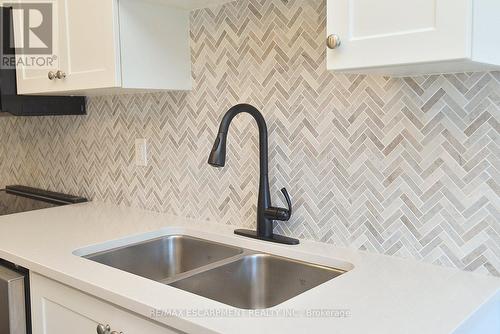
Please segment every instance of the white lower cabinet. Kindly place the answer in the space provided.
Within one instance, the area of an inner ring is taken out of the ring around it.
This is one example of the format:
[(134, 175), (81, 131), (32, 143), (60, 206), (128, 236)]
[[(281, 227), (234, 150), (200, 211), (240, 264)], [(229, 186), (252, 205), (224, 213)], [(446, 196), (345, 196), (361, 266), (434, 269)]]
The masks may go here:
[(79, 291), (37, 274), (31, 274), (31, 297), (33, 334), (92, 334), (97, 333), (97, 327), (101, 324), (110, 326), (110, 334), (166, 334), (183, 333), (171, 328), (166, 327), (131, 313)]

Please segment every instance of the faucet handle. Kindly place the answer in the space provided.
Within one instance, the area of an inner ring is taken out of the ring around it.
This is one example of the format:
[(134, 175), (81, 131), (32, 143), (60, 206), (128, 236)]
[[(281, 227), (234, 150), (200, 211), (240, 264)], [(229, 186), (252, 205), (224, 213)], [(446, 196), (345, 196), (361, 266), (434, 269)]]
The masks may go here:
[(281, 191), (283, 194), (287, 203), (288, 207), (288, 209), (275, 207), (271, 207), (265, 210), (265, 214), (266, 218), (274, 220), (284, 221), (288, 221), (290, 219), (292, 212), (292, 205), (290, 197), (286, 189), (284, 187)]
[(283, 194), (287, 203), (288, 208), (287, 213), (287, 221), (289, 220), (292, 214), (292, 203), (289, 195), (286, 188), (282, 188), (281, 191)]

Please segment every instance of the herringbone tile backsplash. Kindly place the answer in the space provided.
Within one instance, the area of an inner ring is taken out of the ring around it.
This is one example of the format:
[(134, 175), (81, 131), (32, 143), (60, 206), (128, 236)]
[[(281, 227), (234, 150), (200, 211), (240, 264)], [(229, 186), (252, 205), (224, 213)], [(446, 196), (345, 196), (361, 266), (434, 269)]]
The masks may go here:
[[(231, 127), (226, 168), (217, 170), (206, 163), (221, 117), (230, 106), (242, 102), (254, 104), (265, 114), (270, 132), (270, 175), (275, 204), (282, 204), (278, 189), (286, 185), (293, 198), (295, 211), (291, 222), (278, 225), (280, 232), (296, 237), (316, 240), (481, 272), (500, 275), (500, 72), (441, 75), (399, 79), (358, 75), (336, 75), (325, 71), (325, 0), (241, 0), (221, 7), (193, 12), (191, 29), (194, 90), (188, 93), (166, 93), (89, 98), (87, 117), (31, 118), (0, 118), (0, 180), (1, 184), (20, 183), (88, 196), (93, 199), (134, 206), (228, 224), (254, 227), (258, 178), (258, 138), (255, 124), (245, 115), (240, 116)], [(134, 167), (134, 138), (148, 138), (150, 156), (149, 167)]]

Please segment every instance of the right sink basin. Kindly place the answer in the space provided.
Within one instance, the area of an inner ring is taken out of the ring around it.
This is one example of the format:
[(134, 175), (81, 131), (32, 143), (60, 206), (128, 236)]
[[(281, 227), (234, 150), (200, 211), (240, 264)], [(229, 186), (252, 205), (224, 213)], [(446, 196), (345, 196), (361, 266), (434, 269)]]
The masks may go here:
[(346, 272), (344, 271), (266, 254), (243, 255), (240, 259), (177, 281), (170, 284), (171, 286), (242, 309), (263, 309), (275, 306), (302, 293), (303, 293)]

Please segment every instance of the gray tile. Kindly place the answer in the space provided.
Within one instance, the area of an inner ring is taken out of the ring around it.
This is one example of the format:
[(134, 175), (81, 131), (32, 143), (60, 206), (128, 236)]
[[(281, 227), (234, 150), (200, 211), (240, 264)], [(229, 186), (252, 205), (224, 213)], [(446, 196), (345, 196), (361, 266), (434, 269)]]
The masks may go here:
[[(498, 276), (500, 271), (500, 194), (498, 177), (500, 173), (500, 72), (421, 76), (412, 78), (385, 78), (373, 76), (334, 74), (327, 71), (324, 46), (326, 5), (324, 0), (291, 1), (286, 6), (279, 0), (241, 0), (218, 7), (196, 11), (191, 14), (193, 91), (88, 98), (88, 117), (0, 118), (0, 185), (19, 183), (83, 195), (95, 200), (139, 207), (222, 224), (255, 227), (258, 166), (256, 127), (249, 117), (239, 116), (231, 127), (227, 167), (217, 171), (205, 163), (223, 113), (232, 105), (243, 102), (254, 104), (265, 113), (270, 132), (270, 173), (274, 204), (280, 205), (279, 187), (287, 186), (293, 198), (295, 212), (290, 222), (277, 224), (277, 230), (292, 236), (330, 242), (340, 246), (362, 248), (370, 251), (414, 258)], [(150, 164), (146, 169), (133, 166), (134, 138), (147, 138), (150, 146)]]

